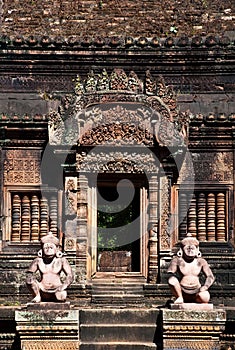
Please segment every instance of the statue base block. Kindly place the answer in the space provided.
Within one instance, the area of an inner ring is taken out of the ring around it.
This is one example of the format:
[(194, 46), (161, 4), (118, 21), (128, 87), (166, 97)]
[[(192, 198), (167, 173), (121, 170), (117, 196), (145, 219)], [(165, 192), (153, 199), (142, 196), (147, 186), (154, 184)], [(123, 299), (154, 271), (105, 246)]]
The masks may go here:
[[(203, 310), (198, 308), (197, 310), (189, 309), (180, 309), (176, 310), (170, 309), (162, 309), (163, 329), (163, 349), (166, 350), (220, 350), (219, 338), (225, 327), (226, 315), (225, 311), (221, 309)], [(183, 305), (182, 303), (177, 305)]]
[(55, 310), (70, 310), (70, 303), (68, 302), (41, 302), (39, 303), (27, 303), (26, 305), (26, 309), (29, 310), (48, 310), (46, 309)]
[(175, 310), (189, 310), (204, 311), (213, 310), (213, 304), (208, 304), (190, 303), (182, 303), (180, 304), (172, 304), (170, 305), (170, 309)]
[(79, 349), (79, 310), (70, 309), (69, 303), (56, 303), (44, 302), (46, 303), (29, 304), (23, 309), (15, 311), (15, 316), (16, 326), (21, 342), (21, 348), (25, 350), (75, 350)]

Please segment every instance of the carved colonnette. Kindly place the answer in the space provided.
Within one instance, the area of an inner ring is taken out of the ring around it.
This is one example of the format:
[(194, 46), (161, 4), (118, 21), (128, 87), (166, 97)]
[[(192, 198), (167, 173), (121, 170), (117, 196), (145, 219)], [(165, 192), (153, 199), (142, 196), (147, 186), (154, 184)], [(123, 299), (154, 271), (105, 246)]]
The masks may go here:
[(159, 225), (158, 200), (159, 202), (158, 195), (158, 190), (159, 186), (158, 181), (158, 177), (153, 175), (150, 179), (149, 184), (149, 238), (149, 262), (148, 281), (155, 284), (158, 276), (158, 249), (159, 229)]

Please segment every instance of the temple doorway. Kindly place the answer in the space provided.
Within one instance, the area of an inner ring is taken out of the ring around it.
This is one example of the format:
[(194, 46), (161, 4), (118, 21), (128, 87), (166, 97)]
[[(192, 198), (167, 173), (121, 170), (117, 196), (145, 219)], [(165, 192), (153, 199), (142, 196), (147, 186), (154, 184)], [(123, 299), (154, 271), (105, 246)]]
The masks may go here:
[[(101, 174), (97, 179), (97, 189), (92, 193), (96, 193), (96, 198), (93, 202), (96, 207), (96, 214), (93, 213), (93, 221), (95, 218), (96, 229), (92, 228), (92, 272), (93, 276), (116, 274), (120, 275), (133, 274), (145, 275), (147, 267), (147, 221), (145, 218), (147, 214), (147, 189), (145, 186), (145, 181), (144, 176), (134, 174)], [(94, 211), (94, 205), (91, 209)]]

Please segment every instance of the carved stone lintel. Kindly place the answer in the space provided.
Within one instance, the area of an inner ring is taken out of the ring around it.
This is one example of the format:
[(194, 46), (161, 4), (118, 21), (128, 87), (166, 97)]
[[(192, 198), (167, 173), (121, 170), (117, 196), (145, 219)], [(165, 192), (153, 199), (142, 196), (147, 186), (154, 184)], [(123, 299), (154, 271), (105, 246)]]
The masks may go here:
[(114, 151), (107, 149), (95, 149), (95, 151), (90, 151), (87, 155), (83, 154), (84, 155), (78, 154), (77, 157), (77, 171), (81, 172), (106, 173), (111, 173), (115, 172), (122, 173), (136, 173), (157, 174), (159, 169), (159, 163), (152, 152), (146, 148), (140, 148), (138, 153), (138, 147), (135, 152), (129, 151), (120, 152)]

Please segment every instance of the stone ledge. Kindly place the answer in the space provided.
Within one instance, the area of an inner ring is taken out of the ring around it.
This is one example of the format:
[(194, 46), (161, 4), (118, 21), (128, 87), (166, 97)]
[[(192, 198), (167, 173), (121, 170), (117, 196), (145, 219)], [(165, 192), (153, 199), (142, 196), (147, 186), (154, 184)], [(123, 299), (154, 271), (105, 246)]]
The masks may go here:
[(183, 303), (179, 304), (170, 304), (170, 309), (173, 310), (187, 310), (204, 311), (213, 310), (213, 304), (208, 304), (190, 303)]

